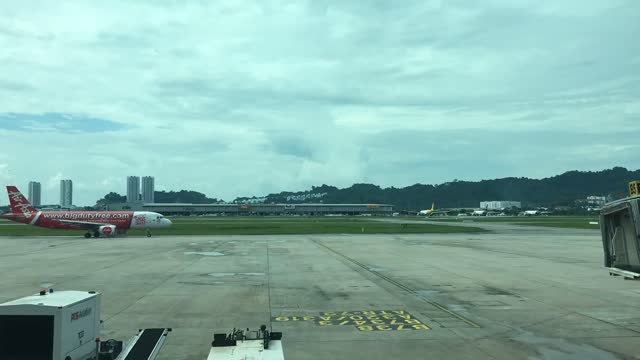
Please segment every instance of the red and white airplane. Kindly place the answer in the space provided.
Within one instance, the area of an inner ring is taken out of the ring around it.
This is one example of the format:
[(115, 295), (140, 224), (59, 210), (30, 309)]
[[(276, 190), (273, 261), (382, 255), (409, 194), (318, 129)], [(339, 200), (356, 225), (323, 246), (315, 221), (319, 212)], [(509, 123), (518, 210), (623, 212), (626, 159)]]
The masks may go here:
[(118, 234), (125, 234), (130, 229), (138, 229), (147, 230), (147, 236), (151, 236), (149, 230), (156, 228), (165, 228), (170, 226), (172, 222), (159, 213), (142, 211), (37, 211), (15, 186), (7, 186), (11, 212), (1, 216), (4, 218), (16, 222), (54, 229), (65, 229), (86, 230), (85, 237), (114, 236)]

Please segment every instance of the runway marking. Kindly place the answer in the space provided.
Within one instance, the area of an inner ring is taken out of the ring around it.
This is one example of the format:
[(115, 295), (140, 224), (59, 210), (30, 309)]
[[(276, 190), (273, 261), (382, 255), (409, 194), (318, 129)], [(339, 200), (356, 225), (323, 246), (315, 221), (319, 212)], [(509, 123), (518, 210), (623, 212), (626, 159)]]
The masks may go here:
[(480, 325), (452, 311), (441, 305), (422, 296), (415, 290), (377, 271), (366, 265), (361, 263), (354, 259), (341, 253), (322, 243), (314, 239), (311, 239), (315, 244), (337, 255), (362, 268), (368, 272), (405, 291), (406, 292), (418, 297), (421, 300), (431, 305), (458, 320), (463, 322), (469, 326), (475, 328), (480, 328)]
[(211, 251), (209, 252), (184, 252), (185, 255), (192, 255), (209, 256), (224, 256), (224, 254), (219, 252)]
[(243, 276), (264, 276), (265, 274), (266, 273), (251, 272), (248, 272), (244, 273), (212, 273), (206, 274), (213, 277), (219, 277), (234, 276), (238, 275)]
[(423, 323), (408, 312), (404, 310), (364, 310), (362, 311), (322, 312), (317, 316), (283, 316), (273, 317), (271, 321), (278, 322), (313, 322), (319, 326), (354, 326), (360, 331), (403, 331), (430, 330), (430, 327)]

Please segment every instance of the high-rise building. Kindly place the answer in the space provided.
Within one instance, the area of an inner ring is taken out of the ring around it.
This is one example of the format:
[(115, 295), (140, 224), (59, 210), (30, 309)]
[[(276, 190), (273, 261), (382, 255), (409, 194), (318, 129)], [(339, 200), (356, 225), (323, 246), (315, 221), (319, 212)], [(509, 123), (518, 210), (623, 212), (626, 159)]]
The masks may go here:
[(73, 189), (72, 180), (61, 180), (60, 183), (60, 205), (64, 207), (67, 206), (71, 206), (73, 202)]
[(133, 203), (134, 202), (139, 202), (140, 198), (140, 178), (137, 176), (128, 176), (127, 179), (127, 202)]
[(144, 176), (142, 179), (142, 201), (145, 203), (154, 203), (154, 177), (150, 176)]
[(28, 201), (35, 207), (37, 207), (41, 205), (41, 186), (40, 182), (31, 181), (28, 185)]

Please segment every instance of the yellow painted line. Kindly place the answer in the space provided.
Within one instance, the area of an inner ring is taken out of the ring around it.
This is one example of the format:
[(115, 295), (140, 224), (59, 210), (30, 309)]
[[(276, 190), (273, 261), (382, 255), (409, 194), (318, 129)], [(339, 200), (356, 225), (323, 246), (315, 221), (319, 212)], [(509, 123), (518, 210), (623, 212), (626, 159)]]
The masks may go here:
[[(417, 295), (415, 291), (409, 287), (393, 279), (370, 268), (354, 259), (335, 250), (328, 246), (316, 240), (312, 239), (312, 242), (341, 257), (364, 269), (370, 273), (407, 292), (414, 295)], [(437, 303), (428, 300), (422, 297), (418, 297), (423, 301), (432, 305), (442, 311), (458, 319), (475, 328), (481, 328), (480, 325), (448, 309)]]

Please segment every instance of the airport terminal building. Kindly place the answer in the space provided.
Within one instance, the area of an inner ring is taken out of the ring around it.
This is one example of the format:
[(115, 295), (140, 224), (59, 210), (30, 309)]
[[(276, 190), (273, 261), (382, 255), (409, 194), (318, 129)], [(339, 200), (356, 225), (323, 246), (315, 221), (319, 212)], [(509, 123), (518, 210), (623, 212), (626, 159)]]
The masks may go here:
[(107, 210), (115, 211), (118, 210), (134, 210), (158, 212), (164, 215), (175, 215), (179, 216), (204, 215), (249, 216), (271, 216), (298, 215), (317, 216), (340, 215), (357, 215), (388, 216), (393, 214), (393, 209), (392, 205), (384, 204), (233, 204), (201, 204), (167, 203), (147, 203), (143, 204), (127, 203), (120, 203), (107, 205)]
[(521, 208), (522, 206), (521, 202), (517, 201), (484, 201), (480, 203), (480, 207), (481, 209), (490, 210), (502, 210), (511, 208), (515, 207), (516, 208)]

